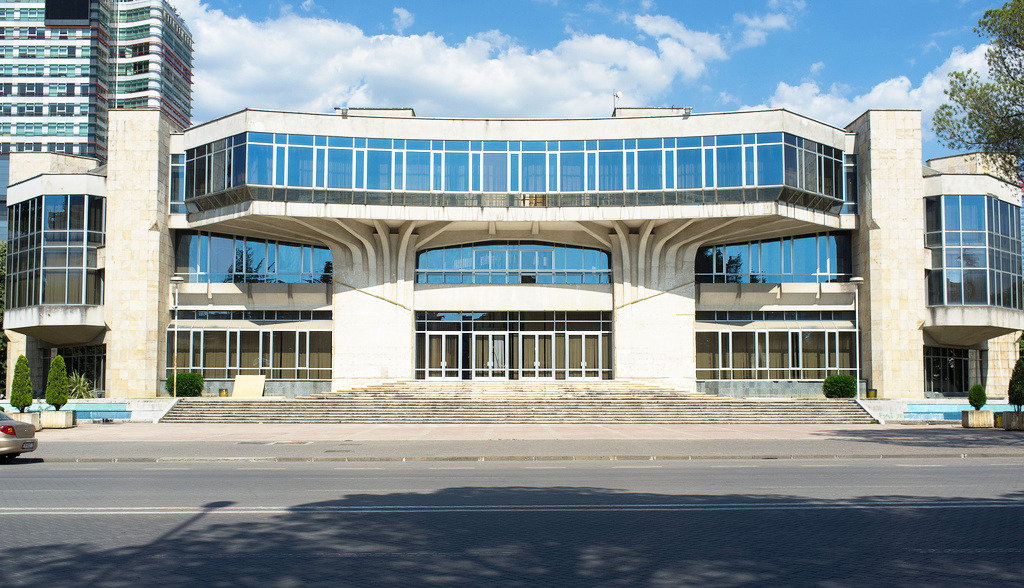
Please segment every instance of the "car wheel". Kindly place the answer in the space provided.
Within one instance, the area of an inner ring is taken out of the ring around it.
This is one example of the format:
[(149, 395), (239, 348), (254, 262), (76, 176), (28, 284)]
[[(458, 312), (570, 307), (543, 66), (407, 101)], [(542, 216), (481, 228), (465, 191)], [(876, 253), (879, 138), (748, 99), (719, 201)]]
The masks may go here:
[(11, 463), (19, 454), (4, 454), (0, 456), (0, 464), (4, 464)]

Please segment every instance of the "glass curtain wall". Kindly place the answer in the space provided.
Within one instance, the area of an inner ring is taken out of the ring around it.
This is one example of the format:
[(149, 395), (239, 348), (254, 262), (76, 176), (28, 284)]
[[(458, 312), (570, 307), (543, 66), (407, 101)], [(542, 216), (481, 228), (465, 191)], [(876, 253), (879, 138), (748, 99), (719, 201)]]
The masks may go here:
[(843, 151), (784, 132), (693, 137), (532, 141), (417, 140), (340, 137), (260, 133), (244, 133), (185, 151), (185, 199), (246, 185), (374, 191), (532, 193), (648, 191), (765, 186), (787, 186), (840, 199), (845, 195)]
[(531, 241), (492, 241), (486, 242), (424, 250), (417, 255), (416, 283), (479, 284), (579, 283), (598, 284), (611, 283), (610, 253), (595, 249)]
[[(270, 380), (330, 379), (332, 363), (332, 331), (188, 329), (177, 329), (177, 368), (179, 372), (188, 371), (202, 373), (205, 379), (231, 379), (238, 375), (264, 375)], [(167, 377), (173, 377), (175, 331), (171, 328), (167, 334)]]
[(700, 247), (696, 255), (695, 264), (695, 278), (698, 283), (727, 283), (848, 282), (852, 274), (852, 251), (850, 234), (845, 232), (831, 232), (769, 240)]
[(925, 198), (926, 246), (931, 252), (931, 269), (927, 271), (928, 305), (988, 305), (1021, 310), (1024, 306), (1024, 292), (1022, 288), (1022, 273), (1020, 207), (989, 196), (975, 195), (946, 195)]
[(101, 305), (103, 301), (103, 270), (98, 268), (97, 250), (105, 244), (105, 201), (103, 197), (88, 195), (45, 195), (10, 206), (10, 235), (7, 263), (7, 309), (37, 305)]
[(333, 266), (330, 249), (323, 247), (194, 231), (178, 231), (174, 233), (175, 253), (175, 272), (189, 282), (212, 283), (330, 283), (333, 278)]
[(984, 383), (986, 378), (987, 351), (981, 350), (924, 346), (924, 355), (925, 394), (930, 397), (967, 397), (970, 386), (976, 383)]
[(830, 374), (844, 374), (857, 376), (857, 335), (855, 330), (757, 330), (747, 331), (736, 330), (732, 331), (699, 331), (695, 333), (697, 380), (822, 380)]
[(612, 379), (611, 312), (416, 312), (416, 354), (415, 377), (419, 379), (486, 379), (521, 380)]

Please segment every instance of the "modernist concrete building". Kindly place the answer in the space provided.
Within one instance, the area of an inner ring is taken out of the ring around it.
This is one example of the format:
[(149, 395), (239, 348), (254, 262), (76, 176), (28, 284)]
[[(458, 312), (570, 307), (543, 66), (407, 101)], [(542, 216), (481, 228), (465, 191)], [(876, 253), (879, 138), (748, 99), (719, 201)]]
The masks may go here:
[(107, 165), (82, 157), (41, 153), (13, 153), (9, 197), (11, 224), (5, 321), (10, 363), (25, 352), (39, 384), (54, 353), (98, 381), (110, 397), (156, 396), (173, 369), (203, 372), (210, 390), (229, 388), (236, 375), (265, 374), (268, 394), (299, 395), (397, 379), (534, 380), (620, 379), (731, 396), (817, 396), (828, 373), (852, 373), (882, 398), (963, 396), (974, 382), (1005, 390), (1022, 324), (1020, 190), (987, 172), (976, 155), (932, 160), (923, 168), (920, 111), (870, 111), (841, 129), (783, 110), (701, 115), (684, 109), (620, 109), (603, 119), (489, 120), (422, 118), (409, 109), (339, 109), (332, 115), (245, 110), (180, 132), (159, 110), (110, 111)]

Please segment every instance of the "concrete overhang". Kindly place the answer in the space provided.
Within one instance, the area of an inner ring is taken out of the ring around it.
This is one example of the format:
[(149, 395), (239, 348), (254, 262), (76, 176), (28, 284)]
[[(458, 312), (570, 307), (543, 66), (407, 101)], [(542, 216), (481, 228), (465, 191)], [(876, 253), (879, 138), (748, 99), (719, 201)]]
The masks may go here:
[(43, 174), (35, 176), (9, 186), (7, 196), (7, 205), (13, 205), (42, 195), (53, 194), (59, 195), (74, 194), (83, 194), (99, 196), (106, 196), (106, 177), (89, 173), (70, 173), (66, 174)]
[(729, 232), (715, 234), (714, 240), (721, 243), (821, 231), (856, 229), (856, 215), (836, 215), (779, 202), (755, 202), (724, 204), (674, 205), (618, 207), (449, 207), (393, 206), (253, 201), (191, 215), (187, 228), (329, 246), (333, 235), (348, 235), (334, 220), (341, 219), (362, 224), (375, 232), (379, 223), (393, 230), (407, 222), (415, 222), (421, 226), (433, 223), (447, 223), (458, 230), (521, 231), (536, 235), (539, 231), (572, 230), (582, 224), (604, 227), (610, 233), (615, 222), (622, 222), (634, 229), (652, 220), (655, 226), (692, 219), (705, 227), (716, 224), (729, 225)]
[(981, 174), (941, 174), (924, 177), (924, 190), (925, 196), (948, 195), (989, 195), (1017, 206), (1021, 205), (1021, 193), (1020, 188), (999, 179), (994, 176)]
[(829, 309), (836, 310), (854, 310), (856, 285), (851, 283), (794, 283), (772, 284), (748, 283), (706, 283), (696, 285), (696, 305), (699, 310), (771, 311), (808, 309), (813, 310)]
[(612, 284), (531, 284), (527, 285), (475, 284), (415, 284), (414, 309), (426, 311), (498, 311), (505, 310), (528, 311), (610, 311), (613, 307)]
[(103, 306), (81, 305), (41, 305), (22, 308), (9, 309), (4, 312), (4, 329), (14, 331), (40, 340), (54, 346), (84, 344), (93, 340), (106, 329)]
[(981, 306), (938, 306), (929, 308), (923, 326), (924, 333), (937, 345), (968, 347), (977, 345), (990, 339), (1024, 329), (1024, 312), (999, 307)]
[(312, 310), (331, 307), (332, 284), (318, 283), (184, 283), (179, 288), (178, 304), (181, 309), (245, 310), (249, 309), (272, 310)]

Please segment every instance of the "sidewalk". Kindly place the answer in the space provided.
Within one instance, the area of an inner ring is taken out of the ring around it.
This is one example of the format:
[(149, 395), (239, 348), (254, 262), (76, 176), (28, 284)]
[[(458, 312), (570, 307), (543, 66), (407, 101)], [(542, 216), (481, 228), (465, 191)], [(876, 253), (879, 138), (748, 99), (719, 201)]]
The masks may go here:
[(53, 462), (98, 461), (205, 461), (228, 460), (312, 461), (523, 460), (668, 459), (798, 459), (942, 457), (1024, 457), (1024, 434), (996, 429), (964, 429), (957, 425), (466, 425), (360, 425), (124, 423), (120, 424), (84, 424), (68, 430), (44, 430), (37, 433), (40, 449), (21, 457)]

